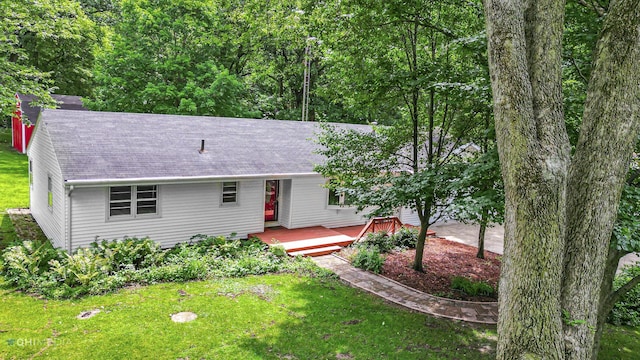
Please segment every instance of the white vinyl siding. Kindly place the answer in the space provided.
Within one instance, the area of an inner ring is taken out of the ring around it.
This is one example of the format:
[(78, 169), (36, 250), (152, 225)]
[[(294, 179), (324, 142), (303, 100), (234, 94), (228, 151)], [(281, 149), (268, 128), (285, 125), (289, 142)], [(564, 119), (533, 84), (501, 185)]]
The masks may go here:
[(290, 228), (291, 213), (292, 193), (292, 179), (280, 180), (280, 189), (279, 212), (278, 223), (286, 228)]
[(328, 190), (324, 186), (326, 180), (319, 175), (316, 176), (300, 177), (292, 178), (292, 192), (291, 219), (290, 228), (297, 228), (311, 226), (337, 227), (364, 224), (366, 220), (361, 213), (356, 213), (356, 209), (351, 207), (327, 206)]
[(404, 207), (399, 210), (398, 215), (398, 216), (400, 220), (403, 224), (408, 224), (416, 226), (420, 226), (420, 222), (419, 217), (417, 211), (414, 210), (406, 207)]
[(28, 150), (28, 154), (32, 172), (32, 185), (30, 189), (30, 208), (33, 216), (45, 234), (52, 242), (54, 246), (66, 249), (66, 196), (61, 171), (45, 123), (37, 124)]
[(237, 206), (223, 206), (220, 202), (222, 194), (222, 183), (175, 184), (158, 185), (158, 204), (161, 208), (161, 217), (142, 217), (132, 221), (109, 221), (105, 219), (108, 203), (105, 199), (108, 193), (104, 187), (84, 188), (76, 187), (72, 195), (73, 231), (73, 248), (86, 247), (97, 239), (120, 239), (125, 236), (134, 237), (148, 237), (166, 247), (170, 247), (180, 242), (188, 242), (192, 236), (197, 234), (216, 235), (229, 235), (236, 232), (238, 237), (246, 237), (248, 233), (263, 232), (264, 218), (264, 180), (238, 181)]

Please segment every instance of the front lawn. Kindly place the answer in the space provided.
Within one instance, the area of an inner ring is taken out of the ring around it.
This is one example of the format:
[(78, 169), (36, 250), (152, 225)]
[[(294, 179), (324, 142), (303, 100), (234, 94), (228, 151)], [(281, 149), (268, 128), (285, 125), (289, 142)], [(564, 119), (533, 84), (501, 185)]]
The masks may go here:
[[(393, 307), (372, 296), (348, 287), (333, 279), (316, 278), (294, 275), (267, 275), (253, 277), (182, 283), (168, 283), (123, 290), (109, 295), (89, 297), (74, 301), (41, 300), (8, 291), (1, 292), (0, 329), (0, 358), (96, 359), (143, 358), (172, 359), (284, 359), (489, 359), (494, 357), (495, 339), (494, 330), (434, 318)], [(195, 321), (187, 323), (172, 323), (170, 314), (191, 310), (199, 316)], [(93, 309), (102, 310), (95, 317), (81, 320), (75, 316)]]

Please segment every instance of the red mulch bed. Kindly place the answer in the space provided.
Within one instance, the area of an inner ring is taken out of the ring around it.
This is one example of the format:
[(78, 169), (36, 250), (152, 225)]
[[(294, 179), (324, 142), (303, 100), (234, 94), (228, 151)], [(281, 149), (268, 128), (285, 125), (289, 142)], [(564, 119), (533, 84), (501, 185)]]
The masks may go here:
[(468, 301), (482, 301), (486, 302), (497, 301), (497, 294), (492, 297), (482, 296), (469, 296), (457, 290), (451, 289), (451, 279), (456, 276), (462, 276), (477, 281), (485, 281), (496, 289), (500, 273), (500, 264), (499, 255), (485, 250), (485, 259), (476, 258), (477, 248), (440, 238), (429, 238), (426, 243), (423, 258), (424, 273), (418, 272), (412, 269), (412, 265), (415, 255), (415, 250), (408, 250), (401, 252), (388, 254), (381, 274), (408, 286), (433, 295)]

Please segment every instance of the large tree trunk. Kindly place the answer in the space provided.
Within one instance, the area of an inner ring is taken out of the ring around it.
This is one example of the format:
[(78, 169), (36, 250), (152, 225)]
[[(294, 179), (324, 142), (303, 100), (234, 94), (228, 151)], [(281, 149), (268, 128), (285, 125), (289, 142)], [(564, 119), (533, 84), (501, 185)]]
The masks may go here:
[(567, 217), (565, 261), (562, 294), (562, 307), (575, 321), (565, 326), (566, 359), (590, 359), (595, 344), (594, 331), (598, 325), (598, 300), (602, 281), (614, 223), (616, 219), (620, 197), (638, 132), (640, 104), (640, 78), (638, 68), (640, 61), (640, 0), (615, 0), (611, 3), (594, 57), (594, 64), (589, 84), (579, 139), (571, 165), (567, 193)]
[[(596, 54), (579, 141), (569, 172), (569, 149), (562, 111), (561, 84), (561, 39), (565, 2), (549, 0), (485, 0), (490, 70), (493, 92), (496, 133), (505, 188), (505, 247), (500, 284), (498, 334), (498, 359), (589, 359), (594, 345), (594, 330), (597, 325), (598, 302), (608, 246), (631, 150), (638, 131), (637, 113), (640, 108), (639, 38), (640, 0), (612, 0)], [(561, 319), (562, 312), (571, 316), (564, 328)]]
[(490, 70), (493, 92), (496, 134), (505, 189), (505, 246), (499, 291), (498, 348), (497, 359), (562, 359), (564, 350), (559, 293), (561, 289), (562, 259), (564, 249), (565, 193), (569, 159), (569, 144), (564, 125), (563, 107), (561, 91), (561, 40), (563, 28), (564, 4), (559, 1), (519, 1), (485, 0)]

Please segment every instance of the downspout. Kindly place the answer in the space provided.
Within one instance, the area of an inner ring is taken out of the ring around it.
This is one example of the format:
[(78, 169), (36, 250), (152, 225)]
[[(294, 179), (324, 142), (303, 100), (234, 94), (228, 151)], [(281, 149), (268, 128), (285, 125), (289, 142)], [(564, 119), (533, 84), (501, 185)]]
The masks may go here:
[(68, 248), (67, 250), (70, 255), (72, 252), (72, 195), (71, 197), (73, 190), (74, 192), (74, 185), (70, 185), (68, 191), (69, 211), (68, 209), (69, 223), (68, 244)]

